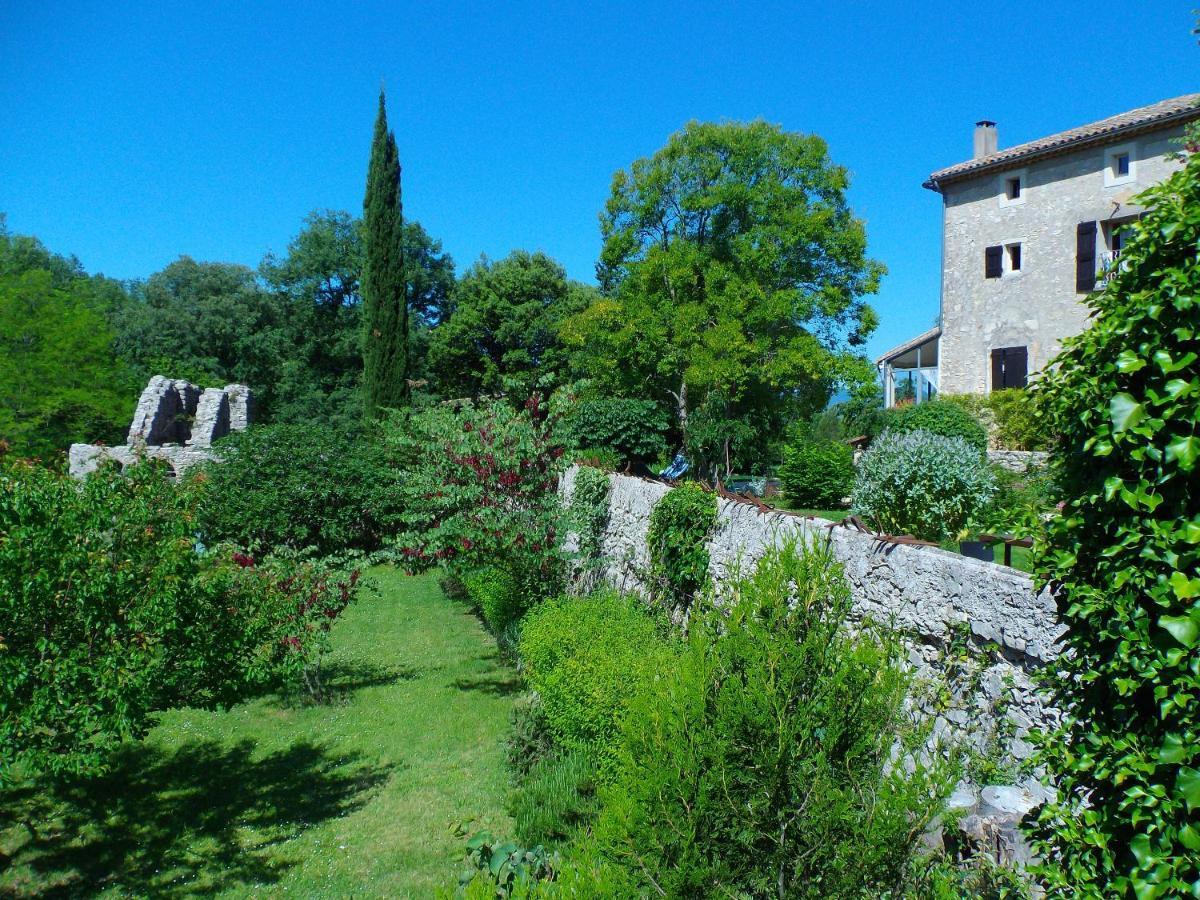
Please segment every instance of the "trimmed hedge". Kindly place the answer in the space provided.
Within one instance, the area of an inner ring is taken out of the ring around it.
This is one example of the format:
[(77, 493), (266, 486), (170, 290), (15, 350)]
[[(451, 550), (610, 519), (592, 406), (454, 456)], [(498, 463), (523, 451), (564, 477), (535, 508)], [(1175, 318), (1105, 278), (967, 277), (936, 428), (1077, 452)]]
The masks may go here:
[(854, 469), (853, 450), (845, 443), (830, 442), (802, 442), (784, 449), (783, 460), (778, 472), (784, 493), (793, 504), (804, 508), (819, 509), (838, 507), (854, 488)]
[(987, 450), (987, 430), (973, 416), (958, 404), (943, 400), (935, 400), (897, 408), (890, 412), (886, 430), (898, 435), (919, 430), (950, 438), (958, 438), (976, 449), (982, 456)]

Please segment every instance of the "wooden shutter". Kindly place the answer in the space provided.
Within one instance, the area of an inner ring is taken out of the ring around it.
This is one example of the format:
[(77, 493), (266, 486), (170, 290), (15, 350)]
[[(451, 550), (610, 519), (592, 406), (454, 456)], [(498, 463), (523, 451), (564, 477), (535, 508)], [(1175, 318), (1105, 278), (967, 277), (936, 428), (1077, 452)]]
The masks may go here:
[(1087, 293), (1095, 289), (1097, 272), (1096, 251), (1097, 222), (1081, 222), (1077, 227), (1077, 258), (1076, 289), (1077, 293)]
[(992, 376), (991, 387), (992, 391), (1004, 389), (1004, 359), (1003, 350), (999, 349), (991, 349), (991, 362)]
[(1024, 388), (1027, 384), (1028, 361), (1026, 347), (1007, 348), (1004, 352), (1004, 384), (1006, 388)]
[(1002, 259), (1003, 249), (1001, 245), (987, 247), (985, 251), (985, 278), (997, 278), (1001, 277), (1002, 269)]

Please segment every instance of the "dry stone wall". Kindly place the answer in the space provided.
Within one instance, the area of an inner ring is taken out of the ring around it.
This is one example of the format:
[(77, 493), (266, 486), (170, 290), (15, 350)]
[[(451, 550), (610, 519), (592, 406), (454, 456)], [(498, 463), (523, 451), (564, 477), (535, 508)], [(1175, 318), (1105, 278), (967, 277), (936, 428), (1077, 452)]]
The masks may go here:
[[(916, 678), (915, 704), (933, 723), (932, 743), (950, 736), (973, 748), (971, 765), (951, 804), (963, 812), (962, 825), (973, 837), (1009, 858), (1028, 859), (1015, 824), (1046, 797), (1036, 775), (1024, 766), (1032, 751), (1027, 739), (1030, 728), (1054, 724), (1058, 712), (1045, 706), (1032, 688), (1031, 673), (1054, 659), (1064, 628), (1057, 620), (1054, 599), (1045, 591), (1035, 592), (1031, 579), (1019, 571), (929, 547), (884, 543), (867, 534), (825, 521), (761, 509), (749, 503), (720, 498), (716, 526), (709, 541), (710, 572), (718, 595), (733, 573), (753, 566), (769, 548), (789, 539), (818, 537), (829, 542), (844, 568), (853, 596), (853, 618), (890, 626), (902, 634)], [(650, 564), (647, 536), (652, 508), (671, 488), (664, 484), (621, 475), (610, 475), (609, 518), (601, 541), (603, 579), (620, 589), (646, 595), (645, 575)], [(577, 469), (568, 470), (563, 482), (564, 499), (569, 499)]]
[(253, 394), (247, 386), (234, 384), (219, 388), (202, 389), (186, 380), (155, 375), (151, 379), (139, 398), (125, 444), (113, 447), (91, 444), (72, 444), (69, 453), (69, 471), (74, 477), (82, 478), (96, 470), (103, 461), (112, 460), (125, 467), (145, 458), (164, 459), (178, 476), (194, 465), (212, 457), (211, 444), (232, 431), (245, 430), (253, 415)]

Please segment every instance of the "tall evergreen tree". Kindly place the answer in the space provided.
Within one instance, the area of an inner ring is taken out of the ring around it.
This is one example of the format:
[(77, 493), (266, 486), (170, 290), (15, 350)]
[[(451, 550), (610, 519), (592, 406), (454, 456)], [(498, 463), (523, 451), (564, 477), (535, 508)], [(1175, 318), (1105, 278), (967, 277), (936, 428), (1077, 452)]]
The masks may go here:
[(384, 94), (381, 89), (370, 158), (364, 204), (364, 227), (365, 257), (362, 284), (364, 311), (363, 355), (364, 365), (365, 412), (370, 419), (378, 416), (383, 409), (402, 406), (407, 400), (407, 361), (408, 324), (402, 244), (402, 213), (399, 158), (394, 134), (388, 130)]

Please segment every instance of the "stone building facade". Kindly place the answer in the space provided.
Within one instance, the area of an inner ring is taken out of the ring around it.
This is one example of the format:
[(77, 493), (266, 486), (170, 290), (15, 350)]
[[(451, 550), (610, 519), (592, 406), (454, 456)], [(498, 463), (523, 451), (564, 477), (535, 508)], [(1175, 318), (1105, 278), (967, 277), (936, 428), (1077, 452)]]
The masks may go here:
[(1200, 119), (1200, 94), (1190, 94), (1000, 151), (995, 123), (986, 121), (976, 124), (974, 158), (932, 174), (924, 186), (940, 194), (944, 205), (940, 326), (880, 357), (889, 406), (902, 396), (895, 385), (903, 376), (915, 381), (917, 402), (939, 393), (984, 393), (1008, 387), (1020, 387), (1058, 353), (1062, 340), (1083, 330), (1088, 312), (1083, 301), (1119, 260), (1124, 228), (1145, 211), (1133, 201), (1138, 193), (1166, 177), (1182, 164), (1173, 158), (1188, 122)]

